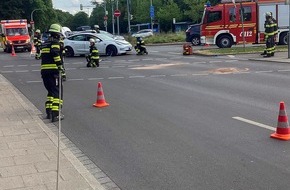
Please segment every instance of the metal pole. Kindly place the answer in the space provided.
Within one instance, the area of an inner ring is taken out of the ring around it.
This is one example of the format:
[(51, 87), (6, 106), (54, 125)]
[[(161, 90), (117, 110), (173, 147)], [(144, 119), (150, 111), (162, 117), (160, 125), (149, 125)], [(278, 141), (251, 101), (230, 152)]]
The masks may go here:
[[(153, 32), (153, 18), (151, 16), (151, 28)], [(149, 2), (151, 2), (151, 6), (153, 6), (153, 4), (152, 0)]]
[(288, 42), (288, 58), (290, 58), (290, 36), (289, 38), (290, 34), (290, 17), (289, 19), (290, 13), (290, 4), (288, 0), (289, 10), (289, 15), (288, 16), (289, 20), (289, 24), (288, 29), (289, 27), (287, 42), (288, 40), (287, 44)]
[(131, 28), (130, 24), (131, 16), (129, 5), (129, 0), (127, 0), (127, 7), (128, 21), (128, 33), (131, 34)]
[[(107, 16), (106, 2), (105, 0), (104, 2), (104, 6), (105, 12), (105, 16)], [(107, 32), (107, 19), (106, 21), (105, 29)]]
[(59, 78), (56, 80), (58, 80), (59, 90), (59, 110), (58, 121), (59, 125), (58, 130), (58, 145), (57, 162), (57, 179), (56, 190), (60, 189), (59, 188), (60, 169), (60, 143), (61, 127), (61, 108), (62, 102), (61, 104), (62, 100), (62, 80), (61, 71), (59, 71)]
[[(120, 35), (119, 28), (119, 15), (117, 18), (117, 34)], [(118, 11), (118, 0), (117, 0), (116, 4), (116, 8)]]
[(111, 0), (111, 4), (112, 14), (112, 28), (113, 32), (112, 30), (113, 35), (115, 35), (115, 31), (114, 22), (114, 14), (113, 5), (113, 1)]

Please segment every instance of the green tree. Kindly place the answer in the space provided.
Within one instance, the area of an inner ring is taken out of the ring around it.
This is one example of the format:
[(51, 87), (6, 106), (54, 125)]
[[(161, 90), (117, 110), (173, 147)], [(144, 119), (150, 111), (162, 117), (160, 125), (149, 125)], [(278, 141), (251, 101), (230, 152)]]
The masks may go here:
[(73, 20), (72, 18), (72, 23), (71, 28), (72, 30), (76, 30), (77, 27), (87, 25), (89, 24), (89, 20), (88, 15), (87, 13), (81, 11), (74, 15)]
[(176, 21), (180, 21), (181, 17), (182, 19), (182, 14), (177, 4), (172, 0), (168, 0), (157, 12), (157, 18), (159, 19), (160, 27), (162, 31), (167, 32), (171, 30), (172, 28), (172, 23), (174, 17), (176, 19)]

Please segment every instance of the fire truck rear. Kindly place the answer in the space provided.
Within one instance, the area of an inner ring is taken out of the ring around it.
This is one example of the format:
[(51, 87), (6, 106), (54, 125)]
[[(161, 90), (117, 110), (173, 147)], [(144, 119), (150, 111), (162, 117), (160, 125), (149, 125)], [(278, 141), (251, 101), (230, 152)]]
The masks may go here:
[(287, 39), (289, 28), (289, 10), (288, 5), (285, 5), (285, 0), (222, 0), (221, 3), (215, 6), (205, 8), (201, 25), (201, 44), (214, 44), (221, 48), (230, 48), (234, 44), (245, 44), (264, 43), (264, 31), (265, 13), (270, 11), (278, 24), (278, 34), (276, 40), (279, 44), (287, 44)]
[(5, 52), (11, 53), (12, 49), (12, 45), (13, 46), (15, 50), (27, 51), (31, 51), (31, 47), (30, 38), (28, 31), (27, 20), (25, 19), (21, 19), (19, 20), (1, 20), (1, 25), (0, 32), (2, 36), (2, 40), (1, 44)]

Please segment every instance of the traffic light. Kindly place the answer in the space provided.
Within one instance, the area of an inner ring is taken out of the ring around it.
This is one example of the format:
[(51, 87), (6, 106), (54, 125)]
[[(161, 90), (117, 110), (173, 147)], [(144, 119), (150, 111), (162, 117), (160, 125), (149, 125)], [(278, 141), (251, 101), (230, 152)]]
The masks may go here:
[(83, 10), (83, 6), (84, 5), (80, 4), (80, 10)]
[(130, 20), (133, 20), (133, 15), (131, 13), (130, 18)]

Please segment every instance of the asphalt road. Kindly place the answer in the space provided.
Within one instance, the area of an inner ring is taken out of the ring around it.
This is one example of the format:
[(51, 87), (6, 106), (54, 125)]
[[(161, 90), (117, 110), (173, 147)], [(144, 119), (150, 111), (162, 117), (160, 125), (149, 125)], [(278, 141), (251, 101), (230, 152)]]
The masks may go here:
[[(62, 124), (63, 133), (95, 163), (123, 190), (186, 190), (190, 189), (199, 190), (274, 190), (289, 189), (290, 167), (290, 151), (289, 142), (271, 139), (270, 135), (276, 127), (280, 101), (285, 101), (287, 110), (287, 105), (290, 101), (289, 95), (290, 65), (281, 63), (267, 63), (251, 61), (233, 56), (210, 57), (194, 56), (182, 56), (182, 46), (149, 46), (149, 56), (128, 55), (113, 57), (104, 57), (99, 68), (85, 68), (85, 57), (66, 58), (67, 80), (64, 85), (64, 109), (65, 119)], [(17, 57), (12, 57), (8, 54), (0, 53), (0, 63), (1, 73), (10, 81), (37, 107), (43, 112), (46, 95), (40, 76), (40, 61), (35, 60), (26, 53), (17, 53)], [(102, 82), (105, 99), (111, 105), (104, 108), (96, 108), (91, 105), (96, 102), (97, 82)]]

